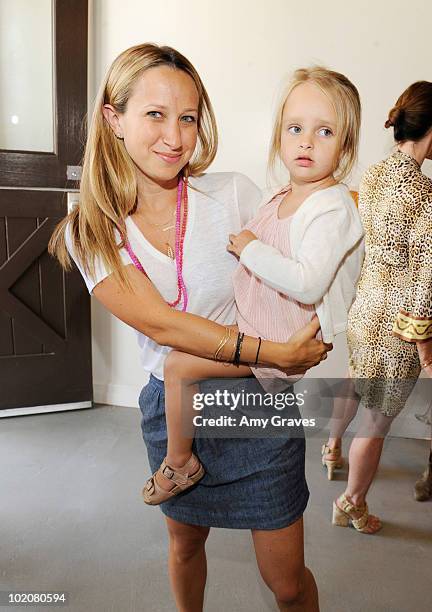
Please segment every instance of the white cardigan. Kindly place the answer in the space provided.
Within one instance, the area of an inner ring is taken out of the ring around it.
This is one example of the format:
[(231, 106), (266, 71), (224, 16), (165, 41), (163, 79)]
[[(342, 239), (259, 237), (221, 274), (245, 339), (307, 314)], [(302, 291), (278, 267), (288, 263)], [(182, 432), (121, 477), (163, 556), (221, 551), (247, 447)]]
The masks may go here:
[(335, 335), (346, 330), (348, 312), (354, 299), (364, 255), (363, 229), (357, 209), (347, 187), (341, 183), (315, 192), (307, 198), (294, 214), (290, 224), (289, 235), (292, 258), (285, 257), (274, 247), (257, 240), (252, 241), (242, 250), (240, 262), (267, 285), (282, 293), (304, 304), (314, 304), (321, 326), (322, 335), (325, 342), (332, 342)]

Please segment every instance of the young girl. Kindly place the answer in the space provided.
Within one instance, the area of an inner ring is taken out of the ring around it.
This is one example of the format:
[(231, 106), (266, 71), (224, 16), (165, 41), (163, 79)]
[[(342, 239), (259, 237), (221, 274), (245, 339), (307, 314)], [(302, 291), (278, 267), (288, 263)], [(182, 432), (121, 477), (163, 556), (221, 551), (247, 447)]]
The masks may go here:
[[(363, 258), (363, 230), (356, 207), (348, 189), (341, 181), (348, 175), (355, 161), (358, 147), (361, 109), (357, 89), (344, 75), (319, 67), (296, 70), (280, 104), (273, 132), (270, 156), (270, 167), (280, 158), (290, 175), (290, 183), (259, 210), (257, 216), (237, 235), (230, 234), (227, 249), (241, 259), (234, 277), (234, 286), (237, 308), (237, 321), (240, 334), (236, 349), (241, 350), (241, 334), (280, 341), (290, 336), (318, 314), (324, 342), (331, 343), (335, 335), (346, 330), (348, 311), (353, 300)], [(159, 469), (147, 482), (142, 493), (147, 504), (158, 504), (187, 489), (204, 476), (204, 470), (199, 460), (192, 452), (193, 437), (184, 436), (182, 428), (193, 421), (192, 396), (195, 390), (194, 380), (212, 377), (239, 377), (254, 375), (266, 387), (265, 378), (274, 377), (285, 379), (286, 386), (299, 379), (272, 368), (239, 366), (219, 363), (173, 351), (166, 358), (164, 372), (168, 445), (167, 456)], [(230, 339), (229, 330), (215, 353)], [(187, 379), (186, 393), (181, 384)]]

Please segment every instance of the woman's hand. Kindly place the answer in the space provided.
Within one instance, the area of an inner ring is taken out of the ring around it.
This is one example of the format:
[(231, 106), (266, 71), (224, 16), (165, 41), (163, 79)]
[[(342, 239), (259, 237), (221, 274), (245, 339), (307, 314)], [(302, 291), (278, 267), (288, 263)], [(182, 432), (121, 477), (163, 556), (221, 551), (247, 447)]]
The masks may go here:
[[(333, 349), (333, 344), (326, 344), (321, 341), (317, 340), (315, 336), (320, 328), (318, 317), (315, 316), (309, 324), (304, 327), (292, 336), (287, 343), (280, 345), (282, 346), (280, 367), (288, 374), (302, 374), (310, 368), (318, 364), (327, 358), (327, 352)], [(281, 363), (285, 357), (285, 363)]]
[(240, 258), (241, 253), (246, 246), (253, 240), (257, 240), (257, 236), (252, 232), (248, 230), (243, 230), (238, 234), (229, 234), (229, 243), (226, 248), (230, 252), (231, 252)]
[[(417, 349), (419, 356), (420, 361), (422, 368), (428, 376), (432, 378), (432, 338), (426, 342), (418, 343), (417, 345)], [(430, 365), (425, 366), (422, 364), (428, 364), (430, 361)]]

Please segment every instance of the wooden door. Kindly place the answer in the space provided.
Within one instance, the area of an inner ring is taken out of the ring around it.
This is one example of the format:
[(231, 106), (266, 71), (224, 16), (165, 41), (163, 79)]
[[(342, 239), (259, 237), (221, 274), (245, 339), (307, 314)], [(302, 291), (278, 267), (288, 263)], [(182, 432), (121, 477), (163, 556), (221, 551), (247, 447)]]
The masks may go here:
[[(87, 104), (87, 0), (43, 0), (38, 7), (46, 6), (45, 22), (38, 25), (48, 28), (52, 34), (51, 48), (44, 52), (52, 52), (52, 78), (46, 74), (37, 79), (34, 96), (28, 95), (20, 111), (25, 115), (6, 113), (8, 92), (4, 86), (0, 88), (0, 116), (4, 125), (11, 119), (12, 124), (24, 123), (23, 129), (14, 136), (12, 128), (4, 128), (0, 135), (0, 260), (0, 417), (15, 413), (17, 408), (32, 412), (91, 406), (92, 397), (90, 308), (89, 298), (78, 271), (64, 274), (58, 265), (47, 253), (47, 245), (55, 225), (67, 213), (67, 192), (77, 189), (82, 153), (83, 127)], [(34, 25), (26, 21), (35, 3), (30, 0), (0, 0), (0, 9), (9, 8), (8, 34), (14, 31), (17, 41)], [(47, 96), (48, 127), (38, 131), (39, 116), (33, 109), (42, 94)], [(30, 53), (24, 64), (22, 79), (33, 79)], [(52, 80), (52, 92), (37, 92), (37, 84)], [(15, 40), (10, 38), (12, 63), (20, 59), (14, 56)], [(13, 12), (28, 2), (28, 11)], [(44, 131), (53, 132), (45, 141)], [(43, 17), (38, 13), (34, 15), (35, 22)], [(0, 61), (9, 60), (7, 53)], [(22, 98), (17, 99), (17, 108), (22, 102)]]

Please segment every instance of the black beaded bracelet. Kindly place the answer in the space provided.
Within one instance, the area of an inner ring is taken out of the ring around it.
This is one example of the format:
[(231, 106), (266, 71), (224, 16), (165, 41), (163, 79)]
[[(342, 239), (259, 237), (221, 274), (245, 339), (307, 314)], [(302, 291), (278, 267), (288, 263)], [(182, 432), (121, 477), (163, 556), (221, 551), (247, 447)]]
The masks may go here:
[(239, 366), (240, 364), (240, 358), (241, 348), (243, 341), (244, 337), (244, 333), (239, 333), (237, 337), (237, 342), (233, 362), (234, 365)]
[(241, 354), (242, 346), (244, 338), (244, 333), (241, 334), (241, 335), (239, 347), (238, 360), (238, 365), (240, 364), (241, 358)]
[(259, 354), (262, 340), (261, 337), (258, 337), (259, 343), (258, 342), (258, 347), (256, 355), (256, 359), (255, 360), (254, 365), (257, 365), (258, 361)]

